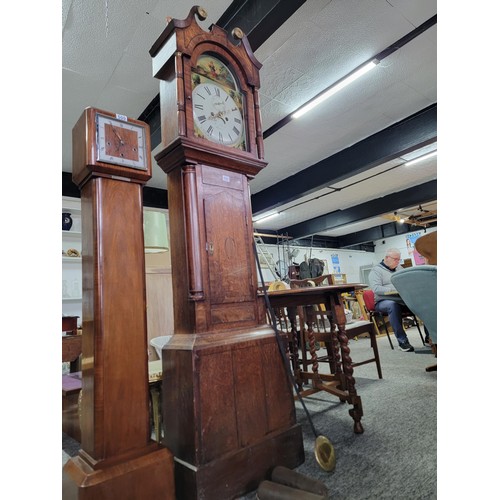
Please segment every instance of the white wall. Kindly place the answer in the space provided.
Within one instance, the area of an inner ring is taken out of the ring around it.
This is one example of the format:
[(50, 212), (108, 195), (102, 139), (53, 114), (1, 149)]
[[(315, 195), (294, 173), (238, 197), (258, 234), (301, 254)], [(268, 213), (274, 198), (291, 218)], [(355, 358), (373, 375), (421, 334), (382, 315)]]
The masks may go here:
[[(352, 283), (362, 281), (360, 274), (360, 266), (374, 265), (382, 260), (387, 249), (392, 248), (397, 248), (401, 253), (401, 260), (411, 257), (413, 265), (415, 265), (412, 249), (407, 247), (407, 237), (412, 236), (416, 239), (424, 234), (424, 229), (413, 231), (413, 232), (386, 238), (374, 241), (375, 248), (375, 252), (369, 252), (356, 250), (338, 249), (331, 249), (290, 246), (291, 249), (299, 248), (299, 252), (292, 260), (299, 265), (305, 258), (316, 258), (326, 261), (327, 266), (324, 272), (325, 274), (334, 273), (332, 257), (338, 256), (341, 273), (345, 273), (347, 277), (347, 281)], [(278, 251), (276, 244), (270, 244), (265, 246), (268, 252), (271, 253), (276, 263), (279, 259), (283, 260), (283, 250)], [(268, 269), (262, 268), (263, 274), (265, 282), (273, 281), (274, 278)], [(427, 229), (427, 232), (432, 232), (438, 230), (435, 228)]]
[[(359, 267), (361, 266), (368, 265), (373, 263), (374, 253), (356, 250), (336, 249), (314, 248), (300, 246), (300, 247), (293, 246), (289, 248), (299, 249), (299, 253), (294, 257), (293, 262), (299, 264), (304, 261), (304, 257), (311, 258), (318, 258), (326, 263), (324, 274), (330, 274), (334, 272), (332, 257), (338, 256), (340, 268), (340, 272), (346, 274), (348, 282), (360, 282)], [(279, 258), (283, 259), (283, 253), (281, 249), (280, 253), (280, 257), (278, 257), (278, 250), (276, 245), (271, 244), (265, 247), (273, 256), (276, 263)], [(263, 274), (265, 282), (273, 281), (273, 278), (268, 269), (262, 268)]]
[[(416, 265), (412, 250), (414, 248), (408, 248), (407, 243), (407, 238), (414, 235), (415, 239), (425, 234), (424, 229), (413, 231), (413, 232), (373, 241), (375, 245), (375, 263), (380, 262), (383, 258), (387, 249), (392, 248), (397, 248), (401, 253), (401, 259), (412, 258), (412, 264)], [(430, 233), (436, 231), (438, 228), (430, 228), (425, 231)]]

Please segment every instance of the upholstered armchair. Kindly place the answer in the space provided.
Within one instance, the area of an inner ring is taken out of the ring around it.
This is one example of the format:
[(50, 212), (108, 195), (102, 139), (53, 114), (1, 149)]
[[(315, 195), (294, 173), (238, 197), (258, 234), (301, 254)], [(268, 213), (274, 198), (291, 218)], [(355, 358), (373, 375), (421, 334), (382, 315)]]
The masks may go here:
[(414, 267), (406, 268), (397, 272), (392, 276), (391, 281), (408, 307), (423, 321), (429, 332), (433, 344), (437, 344), (437, 265), (420, 265)]

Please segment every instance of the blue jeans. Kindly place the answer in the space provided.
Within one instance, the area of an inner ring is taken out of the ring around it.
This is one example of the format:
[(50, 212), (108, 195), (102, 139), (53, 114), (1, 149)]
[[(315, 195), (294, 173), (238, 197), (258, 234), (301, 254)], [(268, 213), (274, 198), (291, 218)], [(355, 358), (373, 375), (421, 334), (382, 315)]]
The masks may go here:
[(402, 316), (401, 312), (403, 307), (407, 307), (392, 300), (382, 300), (377, 302), (375, 306), (375, 310), (384, 314), (388, 314), (389, 320), (395, 335), (397, 339), (399, 344), (409, 342), (405, 331), (403, 327), (402, 320)]

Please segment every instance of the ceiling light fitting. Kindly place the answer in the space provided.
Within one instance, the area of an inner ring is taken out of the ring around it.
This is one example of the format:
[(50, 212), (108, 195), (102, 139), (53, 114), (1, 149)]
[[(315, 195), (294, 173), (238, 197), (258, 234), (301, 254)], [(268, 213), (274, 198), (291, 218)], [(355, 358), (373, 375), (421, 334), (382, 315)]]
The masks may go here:
[(416, 164), (422, 161), (437, 155), (437, 150), (430, 153), (426, 154), (409, 161), (404, 164), (406, 166), (411, 166)]
[(275, 213), (268, 214), (258, 219), (253, 220), (253, 223), (259, 223), (265, 220), (267, 220), (277, 216), (281, 213), (279, 212), (273, 212)]
[(337, 82), (314, 98), (313, 100), (301, 107), (295, 112), (292, 114), (292, 118), (296, 119), (303, 115), (339, 91), (344, 88), (375, 67), (380, 62), (376, 58), (359, 67), (348, 75)]
[(144, 211), (143, 224), (145, 253), (155, 253), (166, 252), (169, 248), (169, 244), (167, 230), (167, 225), (165, 216), (162, 212), (146, 210)]

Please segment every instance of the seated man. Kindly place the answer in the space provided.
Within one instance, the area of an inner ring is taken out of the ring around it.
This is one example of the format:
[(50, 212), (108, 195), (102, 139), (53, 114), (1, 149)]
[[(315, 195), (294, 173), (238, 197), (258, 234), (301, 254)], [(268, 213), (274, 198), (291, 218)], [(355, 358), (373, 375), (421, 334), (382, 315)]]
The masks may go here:
[[(385, 295), (389, 292), (397, 292), (391, 281), (391, 276), (393, 273), (403, 269), (399, 264), (401, 256), (399, 249), (392, 248), (387, 250), (384, 259), (379, 263), (373, 267), (369, 275), (369, 284), (374, 293), (375, 303), (375, 310), (388, 315), (392, 327), (399, 344), (399, 348), (403, 351), (408, 352), (414, 352), (414, 347), (410, 344), (402, 323), (402, 309), (409, 310), (403, 300), (397, 295)], [(428, 332), (424, 326), (426, 337), (425, 342), (428, 343)]]

